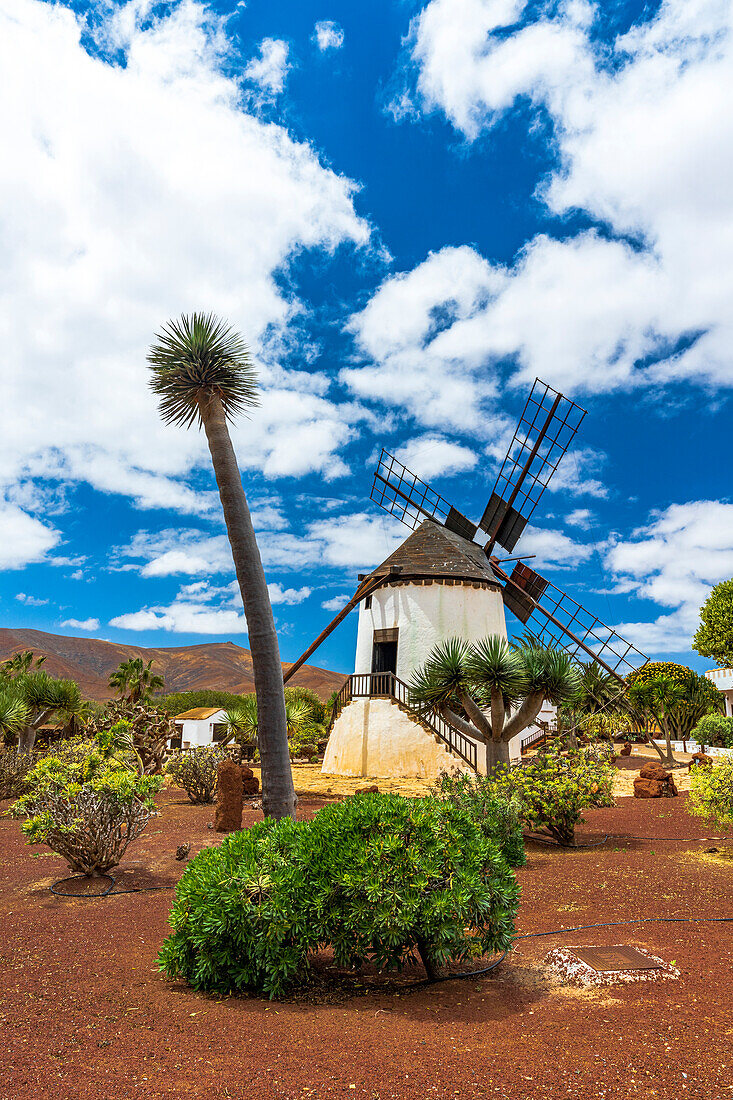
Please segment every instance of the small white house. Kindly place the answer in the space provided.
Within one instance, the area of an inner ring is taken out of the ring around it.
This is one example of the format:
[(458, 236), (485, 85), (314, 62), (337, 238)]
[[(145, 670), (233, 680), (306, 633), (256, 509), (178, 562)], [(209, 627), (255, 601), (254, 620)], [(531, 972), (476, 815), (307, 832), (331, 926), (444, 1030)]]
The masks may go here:
[[(507, 637), (502, 590), (481, 547), (434, 521), (425, 520), (371, 576), (380, 579), (379, 587), (360, 602), (355, 671), (342, 690), (345, 702), (333, 725), (322, 767), (324, 773), (350, 776), (435, 778), (441, 770), (486, 771), (485, 746), (455, 731), (439, 718), (420, 720), (409, 705), (408, 681), (437, 643), (455, 636), (473, 642), (493, 633)], [(512, 761), (521, 758), (521, 741), (530, 731), (526, 730), (508, 744)]]
[(726, 716), (733, 716), (733, 669), (723, 669), (720, 668), (708, 671), (704, 674), (716, 687), (724, 697), (725, 711)]
[(179, 734), (171, 740), (171, 747), (185, 749), (219, 742), (226, 736), (226, 728), (224, 721), (225, 712), (222, 708), (208, 707), (198, 707), (186, 711), (172, 718)]

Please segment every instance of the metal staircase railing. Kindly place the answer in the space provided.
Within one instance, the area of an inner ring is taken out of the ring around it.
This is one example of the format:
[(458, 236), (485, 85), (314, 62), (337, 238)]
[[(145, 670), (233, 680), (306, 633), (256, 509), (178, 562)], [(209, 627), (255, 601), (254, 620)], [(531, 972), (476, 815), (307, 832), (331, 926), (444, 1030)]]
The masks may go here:
[(353, 674), (348, 678), (334, 701), (330, 724), (331, 728), (343, 707), (353, 699), (363, 697), (391, 699), (415, 718), (430, 732), (437, 737), (453, 752), (477, 772), (477, 744), (458, 730), (432, 709), (413, 700), (409, 687), (392, 672), (370, 674)]

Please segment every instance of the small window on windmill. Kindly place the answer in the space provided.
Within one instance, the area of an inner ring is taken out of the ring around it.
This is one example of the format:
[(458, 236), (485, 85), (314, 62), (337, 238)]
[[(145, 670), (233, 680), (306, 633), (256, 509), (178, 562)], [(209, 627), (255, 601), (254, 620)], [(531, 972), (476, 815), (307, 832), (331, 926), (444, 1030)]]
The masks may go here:
[(365, 596), (364, 604), (365, 610), (369, 610), (372, 605), (372, 595)]

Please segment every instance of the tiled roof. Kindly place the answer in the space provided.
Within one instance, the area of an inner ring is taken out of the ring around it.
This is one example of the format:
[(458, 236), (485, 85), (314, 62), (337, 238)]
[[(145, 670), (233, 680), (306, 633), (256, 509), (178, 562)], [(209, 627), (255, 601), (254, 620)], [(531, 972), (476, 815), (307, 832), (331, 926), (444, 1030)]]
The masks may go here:
[(200, 707), (193, 708), (174, 716), (174, 720), (205, 720), (220, 712), (224, 708), (218, 707)]
[(399, 579), (433, 577), (451, 578), (461, 580), (490, 582), (500, 586), (481, 547), (431, 520), (427, 519), (371, 574), (376, 577), (389, 575), (392, 567), (400, 567)]

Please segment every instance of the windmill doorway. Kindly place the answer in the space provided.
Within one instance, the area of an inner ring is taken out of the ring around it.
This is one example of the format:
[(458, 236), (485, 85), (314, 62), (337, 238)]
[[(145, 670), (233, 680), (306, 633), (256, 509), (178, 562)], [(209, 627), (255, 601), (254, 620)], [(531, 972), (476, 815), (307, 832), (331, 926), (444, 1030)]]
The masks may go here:
[(389, 673), (396, 674), (397, 668), (398, 628), (374, 630), (372, 657), (372, 674)]

